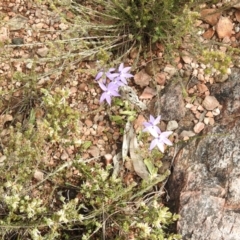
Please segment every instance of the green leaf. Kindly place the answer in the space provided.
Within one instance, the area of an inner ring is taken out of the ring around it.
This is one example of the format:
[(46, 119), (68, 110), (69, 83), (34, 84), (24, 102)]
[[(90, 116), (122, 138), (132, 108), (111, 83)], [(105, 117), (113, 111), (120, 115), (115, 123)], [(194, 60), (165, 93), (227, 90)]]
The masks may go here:
[(118, 124), (124, 123), (123, 122), (123, 117), (119, 115), (112, 115), (111, 117), (110, 115), (110, 120), (117, 123)]
[(144, 162), (147, 168), (151, 175), (156, 175), (157, 173), (157, 167), (156, 169), (152, 163), (153, 162), (149, 159), (144, 159)]
[(92, 142), (90, 141), (85, 141), (82, 145), (82, 149), (87, 150), (92, 144)]

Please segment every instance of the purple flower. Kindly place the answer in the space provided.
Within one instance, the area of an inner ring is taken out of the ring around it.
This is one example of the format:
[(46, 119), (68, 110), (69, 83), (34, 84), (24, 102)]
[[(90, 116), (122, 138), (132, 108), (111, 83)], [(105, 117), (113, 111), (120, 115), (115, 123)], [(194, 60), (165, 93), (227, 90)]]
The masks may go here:
[(95, 78), (96, 81), (100, 80), (104, 74), (104, 70), (103, 72), (102, 70), (98, 72)]
[(173, 145), (171, 141), (168, 138), (168, 136), (172, 134), (174, 132), (170, 131), (165, 131), (167, 132), (163, 132), (160, 134), (151, 142), (149, 150), (152, 150), (156, 145), (163, 154), (164, 152), (164, 144), (171, 146)]
[(124, 65), (125, 64), (121, 63), (118, 69), (118, 77), (117, 75), (118, 80), (121, 80), (126, 86), (127, 84), (127, 80), (125, 79), (133, 77), (133, 75), (129, 73), (129, 72), (131, 68), (132, 67), (125, 67), (124, 69)]
[(159, 116), (155, 119), (151, 114), (150, 116), (150, 120), (148, 122), (144, 122), (143, 124), (145, 128), (144, 127), (143, 132), (149, 132), (152, 136), (157, 137), (158, 137), (159, 133), (160, 135), (161, 133), (160, 129), (156, 125), (160, 123), (161, 116)]
[(100, 88), (105, 92), (103, 93), (102, 94), (100, 98), (100, 103), (104, 101), (105, 99), (110, 106), (111, 104), (111, 97), (114, 96), (120, 96), (120, 94), (118, 92), (118, 86), (114, 83), (110, 82), (107, 86), (100, 82), (99, 83)]
[(124, 86), (125, 84), (118, 78), (120, 77), (117, 77), (112, 80), (110, 81), (115, 84), (119, 87), (120, 86)]
[(111, 81), (115, 79), (115, 78), (120, 75), (117, 73), (113, 73), (115, 70), (115, 68), (110, 68), (106, 73), (104, 70), (100, 70), (97, 74), (95, 78), (96, 81), (99, 81), (101, 78), (101, 82), (105, 84), (106, 82), (106, 78), (110, 79)]

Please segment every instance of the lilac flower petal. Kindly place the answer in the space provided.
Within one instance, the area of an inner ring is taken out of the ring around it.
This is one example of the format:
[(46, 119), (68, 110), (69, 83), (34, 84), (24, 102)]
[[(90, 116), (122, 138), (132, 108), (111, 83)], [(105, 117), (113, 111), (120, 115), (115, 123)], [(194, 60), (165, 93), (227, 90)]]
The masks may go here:
[(124, 86), (125, 84), (124, 83), (120, 81), (116, 81), (115, 84), (118, 86)]
[(126, 67), (122, 69), (121, 72), (122, 73), (128, 73), (129, 70), (130, 72), (131, 67)]
[(99, 71), (95, 78), (95, 80), (99, 80), (103, 75), (103, 74), (102, 70), (100, 73)]
[(122, 74), (124, 77), (125, 78), (129, 79), (127, 78), (132, 78), (133, 76), (134, 75), (127, 73)]
[(117, 92), (111, 92), (111, 95), (114, 96), (122, 96)]
[(167, 138), (169, 136), (174, 132), (171, 131), (164, 131), (166, 132), (162, 132), (161, 135), (162, 137)]
[[(162, 152), (164, 153), (164, 144), (171, 146), (173, 145), (171, 141), (168, 139), (168, 135), (169, 136), (174, 132), (170, 131), (163, 132), (157, 135), (157, 131), (155, 128), (154, 131), (153, 131), (155, 139), (151, 142), (149, 150), (152, 150), (157, 144), (158, 149)], [(152, 129), (158, 126), (153, 125)], [(151, 134), (151, 131), (149, 127), (149, 131)]]
[(155, 125), (158, 124), (160, 119), (160, 117), (156, 118), (156, 119), (151, 115), (150, 114), (150, 118), (149, 122), (144, 122), (143, 124), (145, 128), (143, 129), (143, 133), (144, 132), (148, 131), (150, 134), (156, 138), (160, 135), (158, 134), (161, 134), (161, 132), (158, 126)]
[(160, 136), (160, 140), (165, 144), (170, 146), (174, 145), (172, 143), (167, 137), (172, 134), (172, 131), (165, 131), (167, 132), (163, 132)]
[(164, 143), (160, 141), (158, 141), (157, 146), (162, 153), (164, 153)]
[(105, 92), (103, 93), (102, 94), (99, 101), (101, 104), (106, 98), (107, 93)]
[(119, 75), (120, 74), (116, 73), (107, 72), (106, 74), (107, 78), (111, 79), (109, 80), (114, 80), (115, 78), (119, 76)]
[(107, 88), (103, 83), (99, 82), (99, 84), (100, 88), (104, 91), (107, 91)]
[(119, 76), (115, 79), (113, 80), (118, 82), (118, 86), (120, 84), (122, 86), (127, 85), (128, 84), (126, 80), (124, 78), (122, 82), (121, 77), (122, 76)]
[(151, 142), (149, 150), (151, 150), (156, 146), (157, 146), (159, 150), (163, 153), (164, 153), (164, 143), (163, 142), (158, 139), (160, 138), (154, 138), (156, 139), (152, 140), (152, 142)]
[(143, 125), (147, 128), (152, 126), (152, 124), (148, 122), (144, 122)]
[(158, 134), (162, 134), (161, 133), (160, 129), (156, 126), (151, 126), (153, 127), (148, 128), (149, 133), (156, 138), (160, 135)]
[(153, 139), (155, 140), (152, 140), (150, 145), (149, 150), (152, 150), (157, 144), (158, 140), (157, 139)]
[(109, 105), (111, 105), (111, 96), (108, 94), (106, 94), (106, 98), (105, 98)]
[(162, 116), (158, 116), (153, 122), (154, 125), (156, 125), (160, 123), (161, 117)]
[(171, 146), (173, 145), (171, 141), (168, 139), (166, 138), (163, 140), (164, 144)]
[(116, 70), (115, 68), (111, 68), (107, 71), (110, 72), (112, 72)]
[(125, 64), (121, 63), (118, 69), (119, 73), (120, 72), (123, 70), (124, 66), (124, 65)]
[(118, 93), (118, 84), (117, 86), (114, 82), (110, 82), (107, 87), (107, 88), (110, 92), (113, 91), (117, 91)]
[(150, 118), (149, 122), (152, 124), (154, 124), (155, 118), (151, 115), (150, 114)]
[(121, 81), (126, 85), (127, 85), (127, 83), (126, 79), (122, 76), (120, 76)]

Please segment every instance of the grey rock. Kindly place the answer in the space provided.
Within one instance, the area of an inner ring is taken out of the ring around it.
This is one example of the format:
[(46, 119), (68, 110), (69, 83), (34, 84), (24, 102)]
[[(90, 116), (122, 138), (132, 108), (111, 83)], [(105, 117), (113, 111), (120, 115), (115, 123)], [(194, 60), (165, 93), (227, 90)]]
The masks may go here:
[(12, 44), (15, 45), (19, 45), (24, 44), (24, 39), (22, 38), (17, 37), (12, 39)]
[(220, 75), (216, 76), (215, 81), (218, 82), (226, 82), (224, 81), (228, 80), (228, 74), (223, 74), (225, 75)]
[(201, 137), (191, 139), (188, 143), (179, 147), (179, 151), (174, 162), (174, 168), (167, 187), (170, 198), (171, 204), (182, 218), (178, 221), (177, 228), (178, 233), (182, 234), (184, 240), (214, 240), (218, 239), (231, 240), (239, 240), (240, 232), (240, 178), (240, 103), (240, 80), (240, 69), (235, 69), (227, 82), (213, 85), (210, 93), (215, 96), (222, 106), (222, 114), (219, 115), (215, 126), (207, 126), (203, 131)]
[(224, 82), (225, 83), (216, 84), (212, 85), (210, 91), (217, 99), (223, 107), (222, 111), (221, 118), (226, 120), (240, 114), (240, 80), (239, 82), (240, 74), (240, 69), (234, 69), (229, 77), (228, 81)]
[(178, 127), (178, 123), (176, 121), (172, 120), (173, 121), (169, 121), (167, 125), (167, 130), (170, 131), (176, 130)]
[(171, 77), (172, 76), (177, 72), (177, 70), (174, 66), (170, 65), (168, 65), (164, 68), (164, 72), (168, 73)]
[(11, 31), (14, 31), (19, 30), (23, 28), (25, 28), (26, 25), (28, 21), (28, 18), (25, 17), (21, 15), (17, 15), (15, 16), (8, 21), (7, 23)]
[(166, 88), (165, 92), (162, 96), (160, 100), (160, 111), (161, 119), (167, 121), (175, 120), (179, 120), (185, 116), (186, 110), (184, 101), (182, 93), (182, 89), (180, 85), (178, 84), (176, 85), (170, 85), (170, 86)]

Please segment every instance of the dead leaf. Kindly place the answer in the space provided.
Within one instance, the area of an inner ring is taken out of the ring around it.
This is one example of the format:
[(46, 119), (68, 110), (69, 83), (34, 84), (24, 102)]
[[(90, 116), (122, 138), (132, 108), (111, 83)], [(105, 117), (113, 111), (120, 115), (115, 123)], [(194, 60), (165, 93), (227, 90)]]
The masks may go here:
[(149, 87), (146, 87), (143, 92), (139, 98), (140, 99), (152, 99), (157, 93), (158, 92), (154, 89)]
[(218, 20), (221, 15), (221, 12), (220, 12), (215, 9), (203, 9), (201, 12), (201, 16), (203, 20), (213, 26), (217, 24)]
[(137, 140), (136, 135), (137, 134), (133, 133), (131, 138), (130, 141), (130, 158), (132, 161), (134, 169), (137, 175), (143, 179), (148, 179), (149, 177), (149, 171), (148, 173), (145, 163), (144, 165), (144, 161), (140, 153), (141, 151), (139, 148), (139, 146)]
[(210, 28), (202, 34), (203, 38), (206, 39), (211, 39), (213, 36), (215, 32), (216, 31), (212, 28)]
[(148, 86), (151, 79), (151, 76), (146, 73), (145, 70), (141, 70), (141, 71), (135, 74), (134, 77), (134, 82), (141, 87)]
[(158, 73), (157, 72), (156, 76), (154, 76), (155, 81), (160, 85), (164, 86), (163, 85), (165, 84), (166, 80), (166, 73), (162, 72)]
[(13, 120), (13, 119), (12, 115), (6, 114), (2, 115), (0, 117), (0, 123), (1, 129), (3, 127), (5, 123)]
[(113, 171), (113, 176), (116, 177), (117, 177), (120, 171), (120, 166), (119, 162), (122, 158), (122, 154), (120, 153), (116, 154), (113, 158), (113, 166), (114, 164)]
[(131, 137), (133, 133), (133, 131), (132, 124), (128, 121), (125, 126), (124, 131), (123, 137), (122, 150), (122, 156), (123, 162), (124, 162), (128, 154), (129, 150), (129, 146)]

